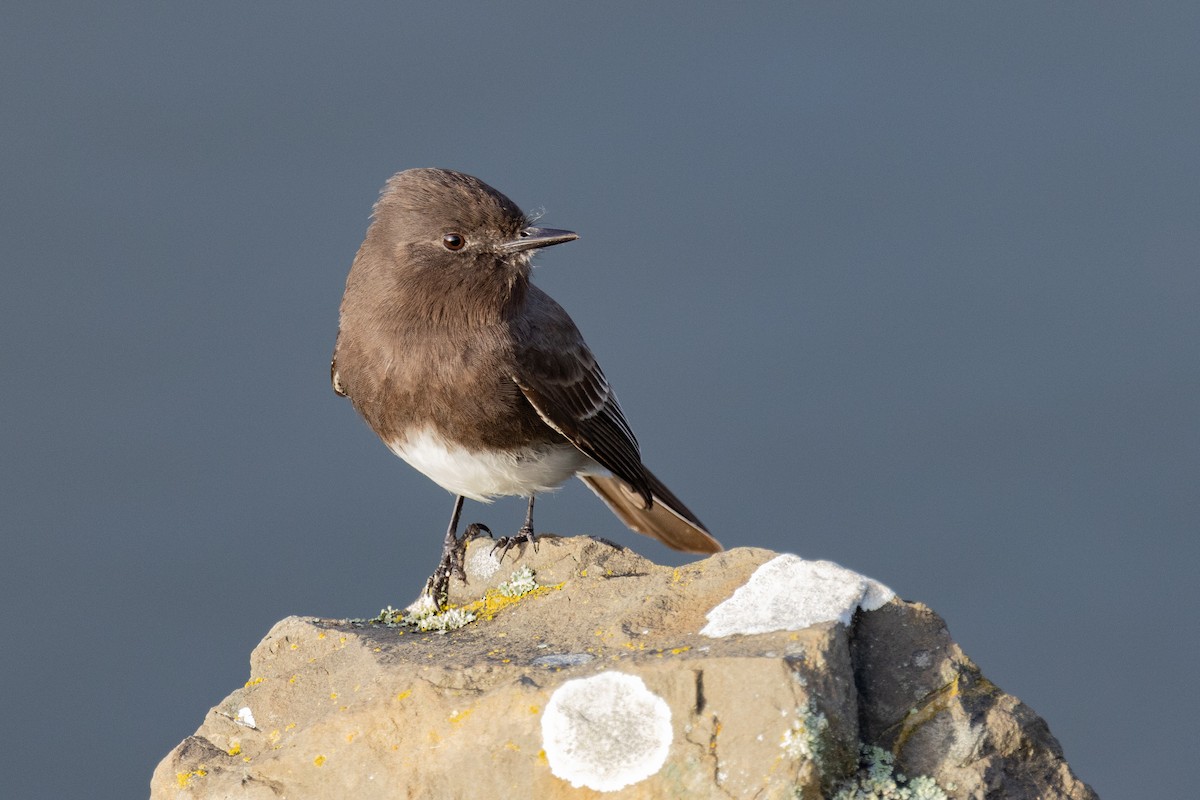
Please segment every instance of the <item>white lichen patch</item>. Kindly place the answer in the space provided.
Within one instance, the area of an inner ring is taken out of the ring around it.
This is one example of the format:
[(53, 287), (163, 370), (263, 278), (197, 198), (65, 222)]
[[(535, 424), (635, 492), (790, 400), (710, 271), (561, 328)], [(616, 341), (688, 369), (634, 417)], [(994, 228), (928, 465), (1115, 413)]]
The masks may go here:
[(670, 708), (662, 698), (650, 691), (639, 677), (611, 670), (589, 678), (567, 681), (553, 693), (544, 711), (541, 722), (543, 746), (552, 773), (577, 788), (585, 787), (604, 792), (618, 790), (654, 775), (664, 765), (673, 737)]
[(798, 710), (797, 717), (793, 722), (791, 727), (784, 732), (780, 746), (788, 757), (797, 761), (815, 761), (820, 767), (820, 760), (823, 750), (823, 737), (829, 726), (828, 719), (811, 704)]
[(487, 580), (497, 572), (501, 565), (501, 558), (494, 553), (494, 547), (475, 547), (469, 554), (465, 568), (468, 575), (481, 580)]
[(256, 728), (256, 724), (255, 719), (250, 708), (248, 706), (238, 709), (235, 719), (236, 723), (245, 727)]
[(783, 554), (761, 565), (745, 584), (707, 614), (708, 623), (699, 633), (711, 637), (721, 637), (736, 634), (755, 634), (806, 628), (820, 623), (837, 621), (847, 625), (856, 608), (875, 610), (891, 600), (895, 593), (882, 584), (829, 561), (809, 561), (790, 554)]
[[(401, 612), (400, 618), (406, 615), (416, 617), (436, 613), (438, 609), (438, 604), (435, 598), (423, 591), (418, 597)], [(385, 611), (391, 610), (396, 611), (389, 605)]]
[(908, 778), (902, 774), (894, 772), (894, 757), (890, 752), (874, 746), (862, 745), (860, 749), (859, 772), (840, 787), (834, 796), (834, 800), (948, 800), (948, 796), (934, 780), (926, 775)]

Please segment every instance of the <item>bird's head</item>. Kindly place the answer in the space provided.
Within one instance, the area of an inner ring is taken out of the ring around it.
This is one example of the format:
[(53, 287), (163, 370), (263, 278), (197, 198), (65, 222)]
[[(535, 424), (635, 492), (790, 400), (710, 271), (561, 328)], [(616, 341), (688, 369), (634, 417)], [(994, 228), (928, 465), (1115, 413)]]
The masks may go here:
[(402, 269), (436, 273), (462, 280), (490, 281), (499, 278), (509, 281), (527, 279), (530, 259), (537, 249), (574, 240), (578, 235), (570, 231), (536, 227), (513, 201), (481, 180), (465, 174), (445, 169), (421, 168), (399, 172), (388, 181), (374, 210), (371, 236), (392, 256), (392, 262)]

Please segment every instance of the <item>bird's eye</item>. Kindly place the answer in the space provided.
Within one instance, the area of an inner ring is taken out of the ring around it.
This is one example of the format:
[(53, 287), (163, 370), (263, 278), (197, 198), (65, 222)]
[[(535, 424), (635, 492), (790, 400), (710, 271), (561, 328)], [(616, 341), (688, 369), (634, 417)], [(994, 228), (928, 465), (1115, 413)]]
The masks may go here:
[(461, 235), (456, 233), (449, 233), (443, 236), (443, 244), (446, 249), (453, 251), (461, 250), (465, 246), (466, 242), (465, 238)]

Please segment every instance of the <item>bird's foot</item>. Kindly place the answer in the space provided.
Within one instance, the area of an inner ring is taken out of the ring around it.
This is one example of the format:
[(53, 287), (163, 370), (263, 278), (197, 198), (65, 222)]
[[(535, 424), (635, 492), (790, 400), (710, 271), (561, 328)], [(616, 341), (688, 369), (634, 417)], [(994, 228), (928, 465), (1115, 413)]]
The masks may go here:
[(434, 572), (427, 581), (418, 602), (427, 605), (431, 603), (435, 609), (443, 609), (448, 601), (448, 592), (451, 579), (457, 577), (466, 583), (465, 562), (465, 553), (467, 544), (474, 539), (484, 537), (493, 538), (490, 529), (482, 523), (471, 523), (460, 537), (449, 534), (445, 540), (440, 561)]
[(502, 561), (507, 552), (515, 547), (528, 543), (532, 544), (535, 554), (537, 551), (537, 536), (532, 526), (526, 525), (521, 528), (515, 535), (507, 537), (502, 537), (496, 540), (491, 552), (495, 554), (499, 551), (498, 560)]

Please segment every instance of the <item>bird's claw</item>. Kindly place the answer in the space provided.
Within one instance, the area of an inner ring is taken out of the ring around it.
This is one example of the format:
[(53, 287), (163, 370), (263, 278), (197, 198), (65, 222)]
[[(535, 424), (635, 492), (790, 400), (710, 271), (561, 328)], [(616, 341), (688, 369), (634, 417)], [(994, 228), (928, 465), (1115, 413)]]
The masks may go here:
[(499, 551), (498, 559), (502, 561), (507, 552), (515, 547), (528, 543), (532, 544), (535, 554), (538, 550), (538, 540), (534, 529), (530, 526), (524, 526), (514, 535), (497, 539), (491, 551), (494, 556)]
[(492, 533), (488, 527), (481, 523), (471, 523), (466, 529), (461, 537), (461, 541), (464, 546), (469, 542), (477, 538), (481, 538), (486, 535), (489, 538), (494, 538)]

